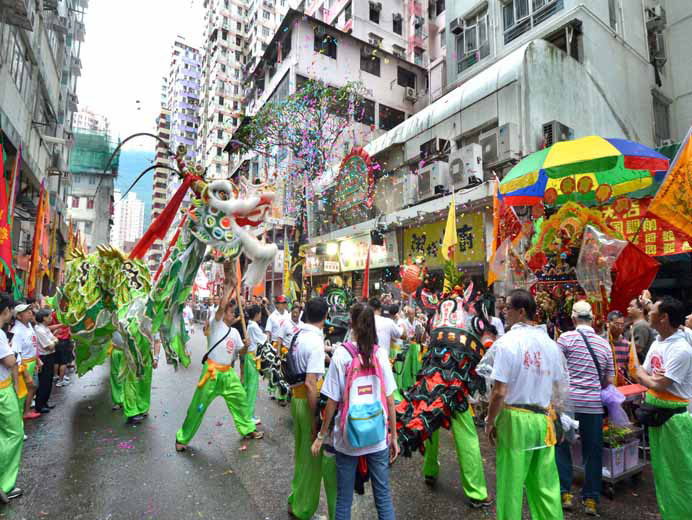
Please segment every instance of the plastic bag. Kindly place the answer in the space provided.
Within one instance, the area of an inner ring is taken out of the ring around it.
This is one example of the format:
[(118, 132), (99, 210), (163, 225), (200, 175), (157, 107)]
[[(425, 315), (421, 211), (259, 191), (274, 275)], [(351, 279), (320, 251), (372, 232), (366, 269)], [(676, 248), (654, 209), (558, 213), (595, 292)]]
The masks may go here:
[(608, 419), (610, 423), (619, 426), (629, 426), (631, 423), (626, 413), (622, 407), (622, 404), (625, 400), (625, 396), (611, 384), (601, 390), (601, 398), (602, 404), (608, 409)]

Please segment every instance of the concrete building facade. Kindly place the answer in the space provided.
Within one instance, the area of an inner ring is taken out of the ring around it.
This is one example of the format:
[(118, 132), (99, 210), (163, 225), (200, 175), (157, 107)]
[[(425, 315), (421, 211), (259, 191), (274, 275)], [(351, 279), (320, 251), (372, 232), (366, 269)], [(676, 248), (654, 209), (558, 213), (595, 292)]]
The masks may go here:
[(144, 229), (144, 202), (140, 200), (134, 192), (129, 192), (125, 198), (121, 200), (121, 194), (117, 189), (114, 194), (115, 200), (113, 222), (110, 243), (114, 246), (125, 252), (131, 251), (134, 245), (142, 236)]

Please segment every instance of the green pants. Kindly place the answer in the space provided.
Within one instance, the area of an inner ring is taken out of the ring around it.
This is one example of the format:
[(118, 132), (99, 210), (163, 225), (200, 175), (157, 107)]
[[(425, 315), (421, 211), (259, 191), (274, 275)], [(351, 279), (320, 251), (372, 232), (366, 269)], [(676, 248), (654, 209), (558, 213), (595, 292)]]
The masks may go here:
[[(692, 518), (692, 503), (689, 498), (689, 491), (692, 487), (692, 453), (689, 448), (692, 443), (692, 417), (687, 411), (672, 416), (666, 423), (658, 427), (652, 427), (648, 428), (651, 451), (651, 457), (657, 500), (661, 515), (664, 520), (680, 520)], [(646, 402), (656, 406), (669, 408), (673, 406), (680, 406), (663, 400), (654, 398), (647, 394)]]
[(123, 360), (123, 351), (114, 348), (111, 353), (110, 370), (110, 384), (112, 401), (114, 405), (123, 405), (124, 395), (123, 380), (119, 376)]
[(22, 415), (14, 386), (10, 383), (8, 387), (0, 389), (0, 488), (3, 492), (7, 493), (14, 489), (19, 469), (23, 445), (24, 429)]
[(314, 418), (306, 399), (294, 397), (291, 402), (291, 414), (293, 419), (294, 441), (294, 472), (291, 487), (291, 493), (287, 500), (294, 516), (301, 520), (310, 520), (318, 509), (320, 498), (320, 484), (323, 479), (328, 504), (329, 518), (334, 520), (336, 501), (336, 469), (335, 458), (324, 454), (314, 457), (311, 452), (312, 439), (312, 427)]
[(559, 480), (555, 458), (554, 446), (544, 447), (547, 427), (547, 416), (530, 412), (517, 411), (504, 409), (496, 421), (497, 434), (496, 465), (497, 520), (514, 520), (522, 518), (523, 489), (526, 488), (527, 501), (533, 519), (542, 519), (559, 520), (563, 518)]
[(254, 419), (255, 415), (255, 408), (259, 386), (259, 373), (256, 367), (256, 358), (254, 353), (248, 352), (244, 357), (244, 376), (243, 385), (247, 398), (247, 406), (249, 417)]
[(143, 375), (139, 378), (131, 371), (126, 373), (123, 383), (123, 407), (125, 416), (129, 418), (141, 414), (148, 414), (150, 407), (152, 376), (152, 370), (151, 359), (143, 366)]
[[(474, 500), (485, 500), (488, 495), (478, 437), (471, 413), (467, 411), (462, 413), (456, 412), (451, 419), (451, 428), (455, 445), (463, 490), (467, 497)], [(439, 473), (438, 453), (439, 443), (439, 430), (436, 430), (425, 445), (425, 451), (423, 472), (425, 477), (437, 477)]]
[[(20, 374), (19, 377), (23, 377), (27, 379), (33, 380), (36, 368), (36, 360), (29, 362), (26, 366), (26, 374)], [(23, 418), (25, 408), (25, 404), (28, 394), (23, 397), (19, 399), (19, 415)], [(27, 390), (29, 386), (27, 383)]]
[[(196, 387), (192, 400), (189, 406), (185, 420), (182, 426), (176, 434), (176, 441), (181, 444), (187, 445), (193, 438), (200, 426), (207, 408), (216, 397), (220, 396), (224, 398), (237, 430), (242, 435), (247, 435), (257, 429), (252, 418), (247, 412), (247, 397), (238, 376), (233, 369), (223, 372), (217, 371), (214, 379), (210, 378), (200, 387)], [(205, 362), (200, 381), (207, 375), (208, 366)]]

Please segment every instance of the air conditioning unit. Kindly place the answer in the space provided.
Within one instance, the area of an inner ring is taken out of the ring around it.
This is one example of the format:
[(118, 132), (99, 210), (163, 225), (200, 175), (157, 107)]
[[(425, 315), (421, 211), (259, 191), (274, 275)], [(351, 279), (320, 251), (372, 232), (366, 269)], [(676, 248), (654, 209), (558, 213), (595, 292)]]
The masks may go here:
[(479, 143), (481, 147), (483, 163), (487, 165), (495, 164), (498, 160), (498, 128), (495, 128), (487, 132), (480, 134)]
[(556, 120), (543, 124), (543, 143), (546, 148), (558, 142), (570, 140), (574, 138), (574, 130), (562, 123)]
[(449, 167), (449, 172), (453, 188), (457, 189), (468, 186), (474, 183), (482, 182), (484, 177), (483, 172), (483, 166), (482, 149), (479, 144), (473, 143), (463, 147), (450, 154)]
[(498, 132), (498, 161), (507, 161), (521, 158), (521, 153), (520, 146), (518, 125), (514, 123), (507, 123), (499, 127)]
[(419, 150), (421, 159), (425, 160), (429, 158), (437, 158), (443, 155), (449, 155), (449, 141), (438, 137), (436, 137), (420, 145)]
[(440, 161), (436, 161), (419, 169), (417, 174), (418, 178), (418, 186), (417, 193), (419, 202), (425, 201), (445, 192), (449, 191), (449, 168), (447, 163)]
[(459, 17), (460, 18), (453, 19), (450, 23), (449, 28), (452, 33), (456, 35), (458, 35), (462, 33), (463, 32), (464, 22), (463, 18)]
[(651, 7), (645, 8), (647, 20), (646, 23), (647, 31), (654, 31), (658, 32), (664, 29), (666, 25), (666, 13), (664, 8), (660, 4), (656, 4)]
[(416, 89), (411, 87), (405, 87), (405, 92), (404, 97), (407, 101), (416, 102), (418, 98), (417, 95)]

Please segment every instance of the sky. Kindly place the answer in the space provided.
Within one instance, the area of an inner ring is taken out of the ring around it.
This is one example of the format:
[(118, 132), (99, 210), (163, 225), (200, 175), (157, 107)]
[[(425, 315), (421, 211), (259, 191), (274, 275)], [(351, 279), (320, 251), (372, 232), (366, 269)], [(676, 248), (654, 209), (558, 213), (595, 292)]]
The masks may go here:
[[(188, 44), (198, 46), (202, 39), (204, 9), (201, 0), (97, 0), (89, 3), (85, 18), (86, 36), (81, 51), (83, 70), (77, 86), (80, 108), (88, 108), (108, 117), (114, 137), (124, 138), (131, 134), (139, 132), (153, 132), (160, 107), (160, 93), (163, 76), (167, 75), (170, 61), (171, 47), (177, 35), (183, 36)], [(154, 139), (143, 137), (125, 145), (126, 149), (154, 150)]]

